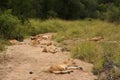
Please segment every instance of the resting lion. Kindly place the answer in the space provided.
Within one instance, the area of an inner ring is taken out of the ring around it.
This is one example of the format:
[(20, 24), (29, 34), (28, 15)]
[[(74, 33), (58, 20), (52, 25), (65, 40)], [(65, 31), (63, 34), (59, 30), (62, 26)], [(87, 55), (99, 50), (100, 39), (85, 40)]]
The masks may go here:
[(49, 71), (49, 72), (57, 74), (63, 74), (73, 72), (74, 69), (78, 69), (83, 70), (83, 68), (76, 65), (77, 64), (73, 61), (75, 60), (69, 59), (68, 60), (63, 62), (64, 63), (59, 64), (55, 64), (50, 66)]

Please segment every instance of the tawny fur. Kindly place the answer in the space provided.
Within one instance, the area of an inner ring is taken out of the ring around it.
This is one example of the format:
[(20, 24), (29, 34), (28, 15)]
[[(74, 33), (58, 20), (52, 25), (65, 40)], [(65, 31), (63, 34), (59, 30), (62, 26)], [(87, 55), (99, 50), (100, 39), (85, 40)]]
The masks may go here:
[(9, 40), (10, 43), (15, 44), (20, 44), (20, 42), (15, 39), (11, 40)]
[(91, 39), (88, 40), (92, 41), (99, 41), (105, 39), (101, 36), (97, 36), (99, 37), (95, 37)]
[(41, 39), (41, 35), (37, 35), (33, 37), (31, 37), (32, 43), (32, 45), (39, 45), (42, 38)]
[(52, 42), (50, 41), (45, 45), (49, 46), (52, 45)]
[(49, 36), (45, 35), (44, 36), (43, 34), (42, 39), (47, 40), (49, 39)]
[(75, 60), (67, 59), (69, 60), (62, 62), (64, 63), (52, 65), (49, 69), (49, 72), (57, 74), (64, 73), (68, 73), (73, 72), (73, 69), (79, 69), (81, 67), (78, 67), (74, 61)]
[(41, 41), (41, 45), (45, 45), (49, 46), (52, 45), (52, 41), (44, 41), (46, 42)]
[(39, 45), (40, 44), (40, 40), (38, 39), (36, 39), (32, 41), (32, 45)]
[(42, 52), (46, 52), (53, 53), (53, 54), (59, 51), (58, 48), (54, 47), (56, 46), (50, 45), (52, 46), (47, 46), (43, 47), (43, 48)]

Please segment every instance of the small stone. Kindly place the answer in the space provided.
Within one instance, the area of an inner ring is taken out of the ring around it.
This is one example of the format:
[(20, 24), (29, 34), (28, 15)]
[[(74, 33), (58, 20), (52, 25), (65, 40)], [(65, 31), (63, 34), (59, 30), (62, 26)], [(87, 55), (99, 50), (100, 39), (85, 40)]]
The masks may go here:
[(30, 73), (29, 71), (29, 74), (33, 74), (32, 70)]

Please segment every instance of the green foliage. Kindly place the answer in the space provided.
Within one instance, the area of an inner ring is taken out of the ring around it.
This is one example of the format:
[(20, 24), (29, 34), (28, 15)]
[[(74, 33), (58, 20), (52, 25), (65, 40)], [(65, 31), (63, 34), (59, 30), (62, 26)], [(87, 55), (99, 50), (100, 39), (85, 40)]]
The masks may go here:
[(4, 11), (5, 10), (8, 8), (8, 0), (0, 0), (0, 9)]
[(106, 14), (107, 18), (106, 19), (111, 22), (120, 22), (120, 7), (117, 7), (114, 6), (110, 7), (110, 8), (107, 12)]
[(14, 38), (19, 40), (23, 39), (22, 29), (21, 31), (20, 27), (21, 29), (20, 24), (20, 20), (18, 20), (18, 18), (12, 15), (11, 15), (9, 11), (5, 12), (4, 14), (0, 15), (0, 36), (5, 39), (10, 39)]
[[(28, 20), (28, 18), (43, 18), (41, 19), (56, 18), (68, 19), (70, 20), (77, 19), (92, 18), (108, 19), (110, 21), (115, 21), (119, 22), (119, 18), (116, 17), (119, 17), (119, 12), (120, 12), (119, 8), (120, 4), (120, 0), (103, 0), (105, 1), (99, 0), (68, 0), (70, 1), (66, 0), (18, 0), (0, 0), (0, 8), (3, 12), (4, 11), (8, 9), (11, 9), (13, 14), (19, 18), (19, 20), (20, 18), (23, 24), (25, 20)], [(114, 7), (109, 9), (109, 8), (112, 4), (113, 6)], [(106, 18), (106, 14), (104, 17), (104, 13), (108, 14), (107, 15), (107, 18)]]
[[(11, 10), (12, 8), (12, 14), (16, 15), (17, 16), (24, 22), (24, 20), (28, 18), (28, 15), (30, 18), (33, 14), (34, 17), (34, 10), (32, 8), (32, 0), (18, 0), (20, 1), (16, 0), (9, 0), (9, 6)], [(31, 11), (32, 11), (32, 12), (31, 13)]]

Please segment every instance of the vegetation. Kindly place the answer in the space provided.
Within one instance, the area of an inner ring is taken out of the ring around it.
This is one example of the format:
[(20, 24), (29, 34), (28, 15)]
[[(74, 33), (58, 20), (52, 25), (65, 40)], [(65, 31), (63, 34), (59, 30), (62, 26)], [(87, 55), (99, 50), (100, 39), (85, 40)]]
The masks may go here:
[(12, 45), (6, 40), (0, 39), (0, 63), (3, 63), (6, 56), (4, 52), (1, 51), (7, 50), (6, 49), (6, 45)]
[(0, 52), (4, 50), (5, 50), (5, 45), (10, 45), (10, 43), (4, 40), (0, 39)]
[[(37, 20), (32, 20), (34, 19), (30, 20), (32, 26), (35, 26), (35, 29), (37, 33), (52, 32), (56, 32), (57, 34), (54, 40), (58, 41), (59, 42), (64, 42), (64, 40), (73, 40), (70, 45), (74, 46), (75, 47), (71, 47), (72, 51), (71, 57), (72, 56), (73, 58), (77, 58), (94, 64), (94, 72), (99, 71), (102, 69), (103, 65), (105, 62), (105, 56), (104, 58), (105, 53), (109, 53), (110, 55), (111, 60), (120, 68), (120, 52), (119, 54), (120, 46), (119, 44), (120, 38), (119, 39), (120, 34), (120, 30), (119, 32), (120, 25), (114, 24), (99, 20), (89, 19), (82, 20), (70, 21), (55, 19), (50, 19), (45, 21)], [(97, 42), (87, 41), (88, 38), (92, 38), (97, 36), (103, 36), (105, 39), (105, 41), (101, 42)], [(74, 40), (79, 40), (79, 42), (75, 43), (74, 42)], [(74, 44), (72, 44), (73, 42)]]
[[(18, 29), (17, 29), (20, 23), (20, 22), (17, 18), (17, 17), (13, 16), (10, 14), (9, 13), (5, 13), (0, 16), (0, 24), (1, 26), (0, 26), (0, 34), (2, 34), (0, 35), (2, 38), (5, 38), (5, 39), (10, 39), (10, 38), (19, 38), (19, 37), (22, 37), (20, 36), (20, 31), (19, 34), (17, 34), (18, 33)], [(15, 29), (13, 30), (13, 29)], [(16, 28), (17, 27), (17, 28)], [(17, 32), (17, 33), (16, 33)]]
[[(74, 43), (74, 44), (69, 44), (75, 47), (73, 48), (72, 49), (72, 54), (71, 54), (73, 58), (77, 58), (94, 64), (94, 72), (100, 71), (105, 61), (104, 57), (104, 53), (110, 53), (110, 57), (116, 65), (120, 68), (120, 52), (119, 54), (120, 47), (119, 43), (120, 39), (120, 25), (115, 23), (119, 23), (120, 23), (120, 0), (0, 0), (0, 51), (1, 51), (5, 49), (5, 45), (7, 45), (7, 40), (12, 39), (16, 39), (20, 41), (22, 41), (26, 36), (39, 34), (40, 33), (54, 32), (57, 33), (57, 34), (54, 40), (59, 41), (57, 42), (62, 42), (65, 40), (72, 40), (74, 41), (70, 43)], [(104, 42), (96, 42), (86, 41), (90, 38), (96, 37), (97, 36), (101, 36), (105, 38)], [(79, 43), (75, 44), (75, 39), (79, 41)], [(110, 23), (110, 22), (114, 22), (114, 23)], [(105, 21), (100, 21), (103, 20)]]
[[(57, 34), (54, 40), (58, 41), (59, 42), (64, 43), (64, 40), (72, 40), (72, 41), (68, 46), (69, 48), (69, 45), (71, 46), (71, 45), (75, 47), (70, 47), (73, 50), (70, 52), (72, 52), (71, 56), (74, 58), (77, 58), (87, 62), (93, 63), (94, 65), (94, 69), (93, 71), (96, 75), (103, 67), (103, 65), (106, 61), (104, 55), (105, 57), (105, 53), (108, 53), (110, 55), (110, 59), (113, 61), (116, 66), (120, 68), (120, 52), (119, 54), (120, 46), (120, 40), (119, 35), (120, 37), (120, 30), (119, 32), (120, 25), (115, 24), (106, 22), (104, 21), (91, 19), (79, 20), (74, 21), (70, 21), (55, 19), (51, 19), (44, 21), (36, 20), (38, 21), (31, 19), (33, 20), (30, 20), (32, 26), (40, 26), (35, 29), (38, 30), (38, 33), (42, 31), (43, 30), (45, 30), (45, 32), (56, 32)], [(105, 41), (100, 42), (88, 41), (89, 38), (92, 38), (97, 36), (103, 36)], [(42, 28), (43, 25), (44, 27), (44, 29), (40, 29)]]
[(43, 19), (54, 18), (58, 18), (70, 20), (89, 18), (95, 18), (104, 19), (113, 22), (119, 22), (120, 20), (120, 0), (69, 0), (71, 1), (65, 0), (18, 0), (20, 1), (12, 0), (0, 0), (0, 13), (2, 13), (7, 10), (10, 9), (11, 9), (13, 15), (17, 16), (20, 19), (23, 24), (25, 20), (29, 18), (38, 18)]
[(66, 27), (62, 26), (65, 24), (62, 24), (60, 20), (56, 19), (49, 19), (45, 21), (42, 21), (38, 19), (31, 19), (30, 21), (31, 25), (34, 29), (35, 30), (30, 33), (34, 32), (33, 33), (33, 35), (41, 33), (55, 32), (57, 32), (64, 29)]

